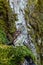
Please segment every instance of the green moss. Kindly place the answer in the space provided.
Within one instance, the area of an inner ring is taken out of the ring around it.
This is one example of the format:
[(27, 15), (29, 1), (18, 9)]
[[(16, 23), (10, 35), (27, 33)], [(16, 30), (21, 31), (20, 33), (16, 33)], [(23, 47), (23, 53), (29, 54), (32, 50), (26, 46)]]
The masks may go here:
[(26, 55), (27, 56), (29, 57), (30, 55), (33, 60), (35, 59), (35, 58), (31, 51), (27, 48), (25, 46), (17, 47), (19, 46), (16, 47), (4, 45), (1, 44), (0, 47), (0, 65), (19, 65), (19, 63), (23, 62)]
[(8, 38), (7, 40), (6, 34), (3, 30), (3, 29), (0, 28), (0, 42), (3, 43), (8, 43)]

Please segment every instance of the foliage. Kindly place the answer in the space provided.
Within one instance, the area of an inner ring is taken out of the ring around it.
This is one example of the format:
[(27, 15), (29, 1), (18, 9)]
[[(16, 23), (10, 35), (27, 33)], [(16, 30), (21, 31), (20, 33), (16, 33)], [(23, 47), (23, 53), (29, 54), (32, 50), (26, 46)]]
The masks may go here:
[(19, 47), (19, 46), (16, 47), (4, 45), (0, 44), (0, 65), (18, 65), (22, 62), (24, 61), (25, 56), (29, 56), (27, 57), (31, 56), (32, 59), (35, 60), (35, 58), (31, 51), (27, 48), (24, 46)]
[[(42, 0), (28, 0), (28, 2), (27, 6), (25, 10), (25, 19), (27, 24), (27, 28), (31, 30), (29, 31), (28, 31), (32, 39), (32, 42), (35, 44), (38, 55), (39, 54), (41, 62), (42, 64), (42, 58), (41, 60), (43, 52), (42, 50), (43, 46), (43, 17), (42, 19), (43, 15), (43, 6), (42, 2), (43, 2)], [(29, 25), (28, 26), (28, 24), (29, 24)], [(39, 59), (38, 58), (38, 60), (39, 60)]]
[[(15, 23), (16, 17), (17, 15), (13, 13), (10, 6), (8, 1), (7, 0), (3, 1), (5, 0), (0, 0), (0, 29), (4, 30), (2, 32), (4, 31), (5, 36), (6, 34), (6, 39), (8, 37), (9, 40), (12, 41), (12, 35), (10, 34), (13, 34), (15, 32), (16, 28)], [(1, 41), (2, 39), (1, 37), (2, 35), (5, 40), (7, 40), (4, 38), (3, 34), (0, 33), (1, 34), (0, 37)], [(8, 34), (9, 34), (9, 35), (8, 36)]]
[(6, 34), (3, 30), (3, 29), (0, 28), (0, 43), (6, 44), (5, 43), (7, 44), (9, 42), (6, 36)]
[[(0, 19), (5, 20), (3, 21), (7, 24), (5, 25), (7, 28), (10, 32), (11, 34), (11, 32), (15, 32), (15, 28), (17, 28), (15, 26), (16, 14), (13, 13), (9, 4), (7, 0), (3, 1), (5, 0), (0, 0)], [(8, 26), (9, 27), (7, 27), (7, 26)]]

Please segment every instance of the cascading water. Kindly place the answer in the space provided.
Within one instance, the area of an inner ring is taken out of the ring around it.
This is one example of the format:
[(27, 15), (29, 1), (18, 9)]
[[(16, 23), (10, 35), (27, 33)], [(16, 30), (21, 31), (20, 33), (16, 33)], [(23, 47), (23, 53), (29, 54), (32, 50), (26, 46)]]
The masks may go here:
[(28, 0), (23, 1), (25, 0), (16, 0), (15, 2), (17, 3), (14, 3), (14, 10), (17, 15), (18, 13), (18, 21), (15, 21), (17, 30), (20, 30), (21, 32), (21, 34), (17, 37), (17, 41), (14, 43), (16, 47), (18, 45), (23, 45), (23, 42), (26, 40), (27, 36), (27, 32), (26, 25), (23, 13), (24, 13), (24, 9), (26, 6), (26, 1)]
[[(30, 35), (28, 37), (27, 33), (28, 34), (26, 25), (26, 21), (25, 21), (23, 13), (24, 14), (25, 14), (24, 11), (25, 6), (26, 8), (27, 0), (10, 0), (10, 3), (11, 7), (12, 7), (14, 12), (18, 15), (18, 21), (15, 21), (16, 26), (17, 30), (20, 30), (21, 32), (21, 33), (17, 38), (15, 43), (15, 39), (14, 42), (15, 46), (19, 46), (20, 45), (21, 46), (25, 44), (26, 45), (30, 48), (35, 55), (36, 55), (36, 50), (34, 44), (31, 42)], [(11, 2), (13, 2), (13, 6), (11, 3)], [(29, 45), (29, 43), (30, 43), (30, 44)]]

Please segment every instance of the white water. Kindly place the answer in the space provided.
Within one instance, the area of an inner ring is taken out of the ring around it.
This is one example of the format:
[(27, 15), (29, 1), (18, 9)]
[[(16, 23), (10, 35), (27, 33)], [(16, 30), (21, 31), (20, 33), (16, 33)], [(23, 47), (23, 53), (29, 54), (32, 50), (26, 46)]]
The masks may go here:
[[(23, 13), (24, 13), (24, 9), (26, 6), (26, 0), (16, 0), (14, 3), (14, 10), (16, 14), (17, 12), (18, 16), (18, 21), (15, 21), (16, 26), (17, 30), (20, 30), (21, 32), (21, 34), (17, 37), (17, 41), (14, 43), (16, 46), (23, 45), (23, 42), (26, 40), (27, 36), (27, 30), (25, 21)], [(15, 4), (15, 2), (16, 2), (16, 3)]]
[[(17, 38), (16, 40), (14, 40), (14, 44), (15, 44), (15, 46), (21, 46), (25, 44), (25, 45), (27, 45), (32, 51), (36, 55), (36, 50), (34, 44), (31, 42), (30, 35), (28, 39), (27, 34), (29, 33), (27, 32), (26, 21), (25, 22), (24, 15), (23, 14), (26, 14), (24, 13), (24, 9), (26, 6), (27, 2), (26, 2), (27, 0), (12, 0), (10, 1), (10, 4), (13, 9), (13, 11), (15, 11), (16, 14), (18, 15), (18, 21), (15, 21), (16, 26), (17, 30), (19, 30), (22, 32)], [(13, 4), (11, 2), (13, 2)], [(31, 43), (29, 44), (29, 42)], [(15, 42), (16, 41), (16, 42)], [(25, 43), (24, 42), (25, 42)], [(24, 43), (24, 44), (23, 43)]]

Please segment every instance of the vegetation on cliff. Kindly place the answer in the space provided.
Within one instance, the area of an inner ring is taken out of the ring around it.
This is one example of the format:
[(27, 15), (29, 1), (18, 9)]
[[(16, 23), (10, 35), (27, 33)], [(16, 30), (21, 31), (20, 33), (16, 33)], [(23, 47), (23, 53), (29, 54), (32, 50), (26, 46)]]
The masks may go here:
[[(15, 32), (16, 29), (16, 26), (15, 26), (16, 14), (13, 14), (13, 12), (12, 11), (8, 1), (7, 0), (4, 1), (4, 0), (0, 0), (0, 40), (1, 42), (4, 43), (5, 40), (7, 42), (6, 39), (11, 41), (12, 40), (12, 34)], [(5, 37), (2, 39), (2, 37)], [(4, 34), (5, 36), (3, 36)], [(4, 39), (6, 37), (6, 39)], [(2, 36), (2, 37), (1, 36)], [(4, 40), (4, 41), (3, 41)]]
[[(34, 62), (35, 58), (33, 54), (32, 54), (31, 50), (24, 46), (19, 46), (17, 47), (5, 45), (6, 43), (7, 45), (10, 41), (12, 44), (13, 38), (14, 40), (13, 35), (16, 30), (15, 22), (17, 19), (17, 14), (14, 13), (11, 8), (9, 4), (9, 1), (7, 0), (0, 0), (0, 65), (20, 65), (24, 60), (26, 55), (27, 56), (29, 57), (30, 55), (32, 59)], [(36, 47), (37, 53), (37, 58), (38, 60), (37, 61), (38, 65), (43, 65), (43, 1), (41, 0), (28, 0), (28, 2), (25, 11), (24, 9), (25, 13), (24, 16), (26, 21), (28, 32), (29, 33), (31, 37), (31, 41), (33, 42)]]
[[(28, 31), (31, 37), (31, 41), (35, 44), (38, 56), (38, 60), (40, 60), (41, 64), (43, 65), (42, 63), (43, 61), (42, 57), (43, 53), (43, 3), (42, 5), (43, 1), (41, 0), (33, 0), (35, 1), (31, 0), (28, 0), (28, 2), (27, 6), (25, 10), (25, 18), (27, 25)], [(38, 64), (40, 65), (40, 63)], [(38, 61), (38, 62), (39, 62), (40, 61)]]

